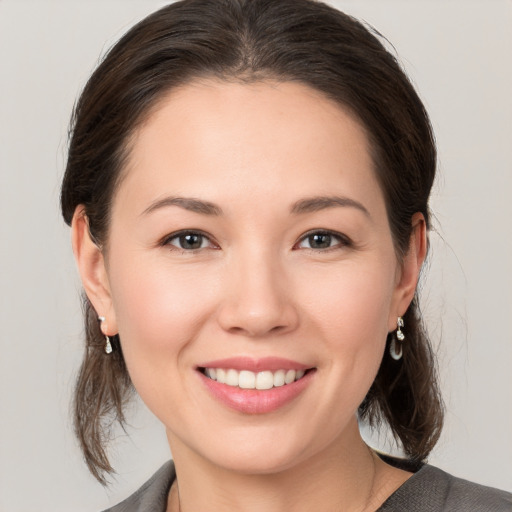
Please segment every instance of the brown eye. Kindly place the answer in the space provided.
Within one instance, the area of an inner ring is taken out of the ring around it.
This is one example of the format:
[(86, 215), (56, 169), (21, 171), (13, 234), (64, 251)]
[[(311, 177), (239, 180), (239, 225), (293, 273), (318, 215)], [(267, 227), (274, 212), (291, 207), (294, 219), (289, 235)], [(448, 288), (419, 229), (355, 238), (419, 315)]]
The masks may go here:
[(332, 238), (331, 234), (325, 234), (322, 233), (318, 234), (314, 234), (307, 237), (308, 242), (310, 247), (314, 249), (322, 249), (327, 248), (331, 246)]
[(204, 235), (200, 233), (196, 232), (183, 232), (171, 237), (167, 239), (166, 244), (171, 245), (183, 250), (189, 251), (196, 250), (208, 247), (211, 245), (209, 239)]
[(338, 247), (343, 247), (349, 245), (349, 241), (343, 235), (325, 231), (315, 231), (305, 235), (298, 244), (298, 248), (302, 248), (316, 250), (323, 250)]

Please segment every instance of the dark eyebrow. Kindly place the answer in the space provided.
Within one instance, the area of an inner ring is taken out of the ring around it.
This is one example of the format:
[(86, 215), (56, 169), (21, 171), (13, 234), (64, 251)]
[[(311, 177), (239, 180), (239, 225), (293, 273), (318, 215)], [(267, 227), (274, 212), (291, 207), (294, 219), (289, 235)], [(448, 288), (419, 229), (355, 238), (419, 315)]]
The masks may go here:
[(171, 206), (176, 206), (197, 213), (207, 215), (213, 215), (217, 216), (222, 214), (221, 208), (210, 202), (193, 198), (177, 197), (165, 197), (154, 202), (142, 212), (142, 216), (148, 214), (158, 209)]
[(328, 208), (339, 207), (350, 207), (355, 208), (363, 212), (366, 216), (371, 217), (367, 209), (359, 202), (349, 198), (337, 196), (318, 196), (316, 197), (306, 198), (298, 201), (293, 204), (291, 210), (292, 214), (300, 214), (313, 212)]

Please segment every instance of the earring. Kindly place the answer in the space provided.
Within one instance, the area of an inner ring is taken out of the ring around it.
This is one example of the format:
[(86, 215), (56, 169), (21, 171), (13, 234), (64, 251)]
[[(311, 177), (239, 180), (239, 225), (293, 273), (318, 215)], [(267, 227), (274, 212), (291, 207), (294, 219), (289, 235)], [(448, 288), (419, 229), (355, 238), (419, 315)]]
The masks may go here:
[[(111, 354), (113, 350), (110, 339), (111, 338), (107, 335), (105, 335), (105, 344), (104, 349), (106, 354)], [(102, 324), (105, 320), (105, 317), (102, 316), (98, 317), (98, 319)]]
[(104, 349), (106, 354), (108, 354), (112, 353), (113, 349), (111, 344), (109, 336), (106, 335), (105, 338), (105, 345)]
[(400, 360), (403, 354), (403, 350), (401, 342), (405, 341), (405, 336), (401, 328), (404, 327), (404, 323), (403, 319), (400, 315), (397, 319), (397, 326), (396, 337), (393, 337), (389, 348), (391, 357), (395, 360)]

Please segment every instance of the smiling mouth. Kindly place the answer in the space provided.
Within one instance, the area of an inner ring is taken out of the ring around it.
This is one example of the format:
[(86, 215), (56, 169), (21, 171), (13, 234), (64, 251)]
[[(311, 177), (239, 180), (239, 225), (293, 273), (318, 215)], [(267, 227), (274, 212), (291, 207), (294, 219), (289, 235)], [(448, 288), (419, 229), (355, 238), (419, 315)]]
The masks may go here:
[(295, 370), (291, 369), (286, 370), (282, 369), (275, 371), (266, 371), (254, 372), (247, 370), (242, 370), (218, 368), (199, 368), (199, 371), (208, 378), (222, 384), (243, 389), (267, 390), (291, 384), (301, 379), (308, 373), (314, 370), (314, 368), (305, 370), (299, 369)]

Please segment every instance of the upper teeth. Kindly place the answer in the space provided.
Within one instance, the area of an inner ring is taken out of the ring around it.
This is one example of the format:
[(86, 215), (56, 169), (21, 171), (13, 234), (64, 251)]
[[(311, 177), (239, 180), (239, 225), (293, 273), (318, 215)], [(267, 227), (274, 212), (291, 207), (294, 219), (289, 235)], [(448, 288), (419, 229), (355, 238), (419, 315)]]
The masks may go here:
[(257, 373), (246, 370), (238, 371), (234, 369), (212, 368), (205, 368), (205, 374), (213, 380), (227, 385), (244, 389), (253, 389), (264, 390), (289, 384), (303, 377), (306, 372), (303, 370), (278, 370), (274, 372), (270, 371), (262, 371)]

